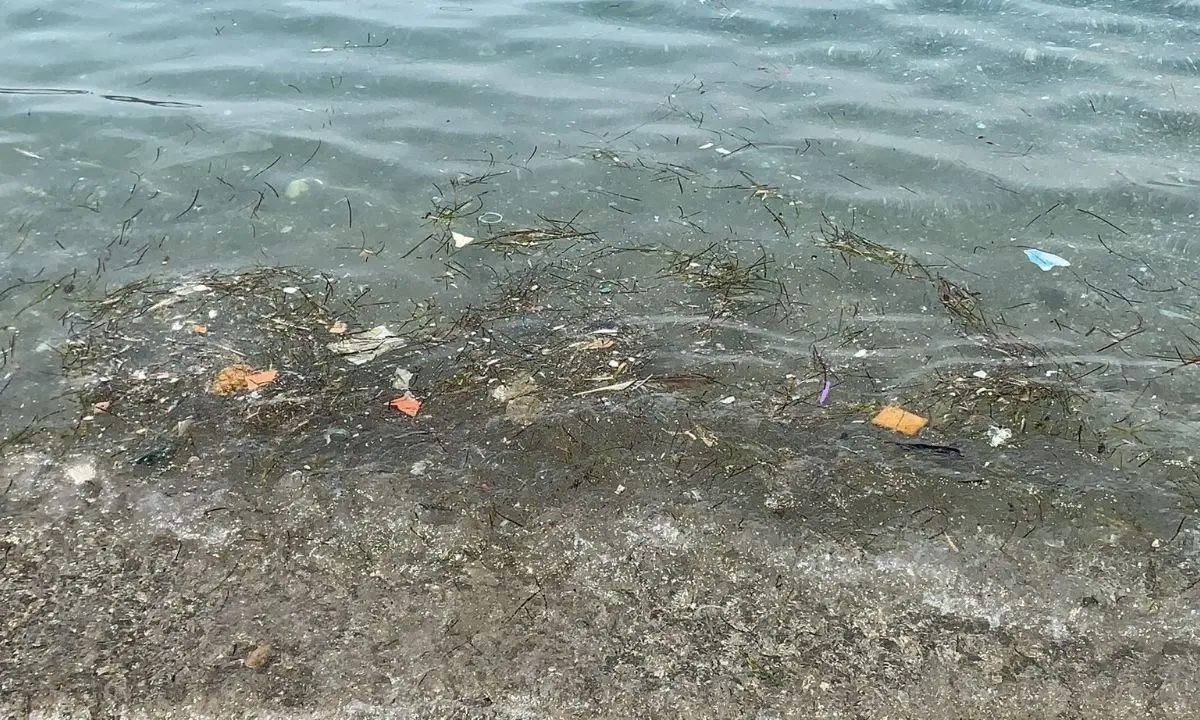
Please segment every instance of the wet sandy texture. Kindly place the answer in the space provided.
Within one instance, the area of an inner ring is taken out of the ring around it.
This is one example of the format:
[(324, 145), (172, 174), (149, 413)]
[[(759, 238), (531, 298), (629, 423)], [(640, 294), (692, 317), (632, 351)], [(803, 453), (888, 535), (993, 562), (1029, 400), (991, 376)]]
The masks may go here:
[[(10, 457), (4, 469), (0, 656), (4, 711), (11, 717), (181, 717), (528, 718), (588, 717), (1193, 718), (1199, 709), (1195, 536), (1189, 518), (1143, 509), (1135, 491), (1093, 489), (1132, 478), (1098, 465), (1086, 488), (1065, 482), (1055, 452), (1045, 452), (1019, 482), (962, 482), (961, 467), (889, 447), (870, 437), (832, 437), (764, 422), (740, 432), (708, 419), (727, 445), (752, 436), (778, 453), (771, 465), (757, 464), (731, 478), (662, 462), (668, 427), (624, 423), (609, 410), (586, 421), (609, 448), (566, 462), (550, 440), (562, 427), (530, 427), (506, 443), (455, 446), (430, 437), (396, 443), (390, 464), (291, 471), (267, 483), (194, 471), (118, 473), (104, 457), (54, 458), (31, 452)], [(602, 470), (605, 458), (630, 465), (623, 478)], [(645, 396), (631, 404), (670, 410), (668, 399)]]

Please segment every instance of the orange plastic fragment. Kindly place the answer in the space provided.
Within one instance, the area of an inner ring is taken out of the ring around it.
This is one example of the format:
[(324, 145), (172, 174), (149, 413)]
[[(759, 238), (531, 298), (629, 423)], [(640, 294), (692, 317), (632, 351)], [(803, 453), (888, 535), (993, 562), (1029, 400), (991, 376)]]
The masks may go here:
[(406, 392), (404, 395), (393, 398), (388, 404), (390, 408), (406, 414), (412, 417), (417, 415), (421, 406), (421, 401), (412, 395), (411, 392)]
[(207, 326), (203, 324), (195, 324), (191, 326), (192, 333), (199, 335), (203, 335), (207, 333)]
[(885, 406), (871, 420), (873, 425), (905, 434), (913, 437), (928, 424), (928, 419), (909, 412), (897, 406)]
[(219, 371), (210, 389), (213, 394), (225, 396), (248, 390), (252, 391), (271, 383), (276, 379), (278, 372), (272, 369), (256, 371), (249, 365), (239, 363), (225, 367)]
[(254, 390), (271, 383), (278, 377), (278, 371), (273, 369), (268, 369), (252, 373), (246, 376), (246, 382), (249, 390)]

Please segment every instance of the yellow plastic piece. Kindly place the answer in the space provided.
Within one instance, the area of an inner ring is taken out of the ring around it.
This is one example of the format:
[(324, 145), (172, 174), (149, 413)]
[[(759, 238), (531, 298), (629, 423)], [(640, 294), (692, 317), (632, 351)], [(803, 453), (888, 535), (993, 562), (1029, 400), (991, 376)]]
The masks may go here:
[(871, 421), (873, 425), (905, 434), (911, 436), (917, 435), (928, 423), (928, 419), (909, 412), (897, 406), (885, 406), (875, 415)]

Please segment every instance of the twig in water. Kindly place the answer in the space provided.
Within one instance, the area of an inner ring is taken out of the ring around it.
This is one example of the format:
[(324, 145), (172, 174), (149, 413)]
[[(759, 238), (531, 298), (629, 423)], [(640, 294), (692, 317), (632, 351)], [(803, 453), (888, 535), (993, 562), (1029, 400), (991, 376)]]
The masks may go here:
[(301, 168), (309, 164), (315, 157), (321, 148), (322, 146), (322, 141), (318, 140), (316, 147), (311, 154), (304, 163), (301, 164)]
[(1077, 212), (1087, 215), (1100, 221), (1108, 225), (1124, 235), (1128, 235), (1128, 233), (1120, 227), (1108, 220), (1088, 210), (1080, 208), (1076, 208)]
[(200, 192), (199, 187), (195, 193), (192, 200), (184, 211), (175, 216), (174, 220), (178, 220), (192, 210), (198, 207), (197, 203)]

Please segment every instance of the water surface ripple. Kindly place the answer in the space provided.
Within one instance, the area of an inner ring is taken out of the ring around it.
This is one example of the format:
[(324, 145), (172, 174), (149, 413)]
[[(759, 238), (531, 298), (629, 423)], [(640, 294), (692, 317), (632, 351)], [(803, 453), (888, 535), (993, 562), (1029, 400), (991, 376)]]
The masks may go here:
[[(429, 232), (424, 215), (455, 173), (497, 172), (485, 209), (516, 225), (546, 216), (578, 217), (609, 240), (687, 246), (733, 236), (751, 240), (784, 262), (816, 257), (802, 242), (826, 214), (851, 222), (870, 238), (960, 274), (1021, 334), (1082, 362), (1115, 337), (1145, 326), (1143, 354), (1167, 355), (1194, 335), (1196, 261), (1193, 242), (1200, 185), (1200, 2), (975, 0), (502, 0), (431, 3), (287, 1), (268, 3), (65, 0), (51, 4), (12, 0), (0, 12), (0, 255), (5, 283), (86, 271), (109, 283), (156, 271), (178, 272), (261, 263), (306, 265), (393, 283), (416, 298), (446, 284), (442, 259), (401, 252)], [(851, 304), (883, 329), (891, 348), (955, 346), (935, 320), (922, 321), (937, 297), (889, 295), (878, 286), (830, 286), (804, 301)], [(797, 225), (790, 235), (728, 190), (753, 179), (793, 199)], [(1020, 253), (1033, 245), (1071, 258), (1072, 271), (1043, 276)], [(55, 313), (32, 309), (13, 326), (36, 334), (57, 326)], [(307, 182), (308, 194), (289, 198), (283, 189), (295, 179)], [(367, 264), (359, 259), (366, 248), (388, 248)], [(803, 339), (785, 344), (804, 356)]]

